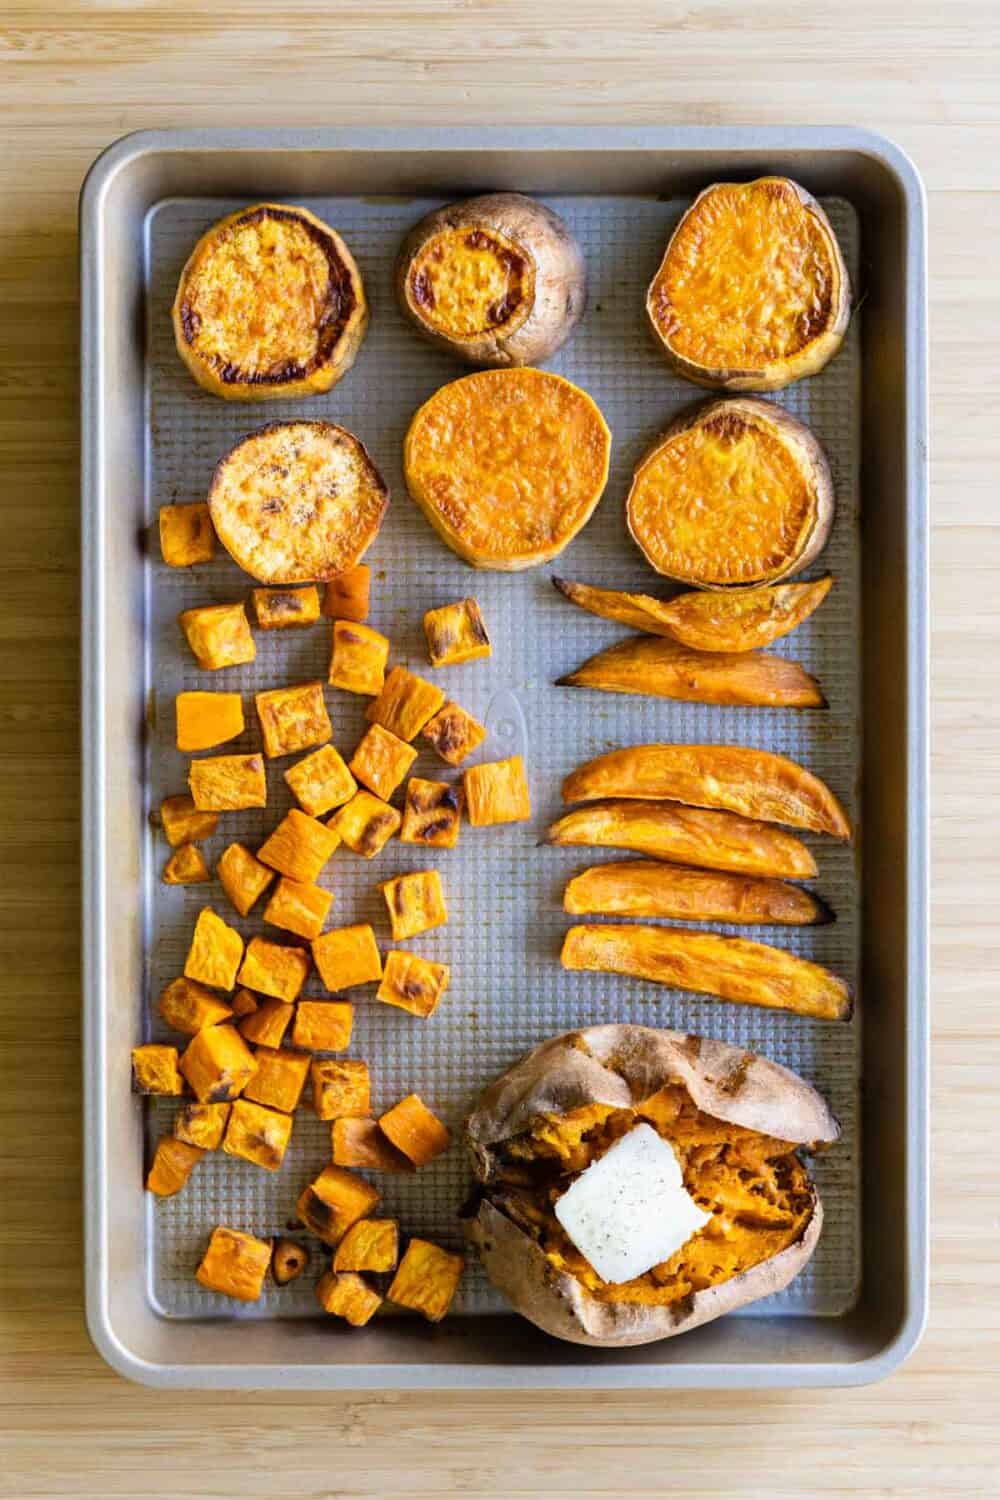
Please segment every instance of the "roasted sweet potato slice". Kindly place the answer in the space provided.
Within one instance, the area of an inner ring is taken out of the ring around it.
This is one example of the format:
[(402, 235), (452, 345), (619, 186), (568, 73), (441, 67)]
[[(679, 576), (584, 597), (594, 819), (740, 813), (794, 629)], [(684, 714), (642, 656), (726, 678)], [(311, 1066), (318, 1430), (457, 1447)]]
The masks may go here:
[(367, 619), (369, 611), (371, 569), (366, 565), (360, 564), (327, 582), (322, 608), (323, 614), (331, 618), (360, 623)]
[(383, 801), (388, 801), (407, 774), (417, 757), (417, 751), (376, 722), (370, 726), (359, 743), (348, 765), (353, 776)]
[(173, 1029), (186, 1035), (194, 1035), (206, 1026), (220, 1024), (233, 1018), (232, 1008), (203, 984), (181, 977), (170, 982), (161, 992), (158, 1002), (158, 1011), (165, 1023)]
[(498, 762), (483, 763), (465, 770), (463, 784), (468, 819), (471, 825), (478, 827), (524, 820), (531, 817), (530, 795), (522, 756), (514, 756)]
[(310, 1071), (315, 1112), (320, 1121), (331, 1121), (344, 1117), (362, 1117), (368, 1115), (370, 1108), (371, 1085), (368, 1064), (362, 1060), (317, 1058), (311, 1060)]
[(159, 535), (162, 559), (168, 566), (181, 568), (212, 560), (214, 549), (214, 534), (207, 504), (202, 501), (191, 504), (161, 506), (159, 512)]
[(322, 1051), (342, 1051), (350, 1045), (353, 1023), (354, 1007), (350, 1001), (325, 1001), (303, 1000), (297, 1005), (292, 1035), (292, 1041), (296, 1047), (307, 1050)]
[(458, 602), (427, 611), (424, 616), (423, 622), (430, 661), (436, 667), (488, 658), (491, 654), (491, 646), (478, 601), (470, 596)]
[(257, 1066), (255, 1058), (237, 1030), (231, 1024), (205, 1027), (192, 1038), (179, 1062), (180, 1071), (200, 1103), (230, 1102), (237, 1098), (253, 1076)]
[(568, 930), (561, 953), (563, 967), (573, 970), (591, 970), (625, 975), (738, 1002), (791, 1011), (798, 1014), (828, 1020), (848, 1020), (853, 1005), (848, 985), (833, 973), (790, 952), (744, 939), (675, 928), (612, 924), (581, 924)]
[(301, 1054), (284, 1048), (274, 1049), (259, 1046), (255, 1053), (257, 1071), (244, 1090), (244, 1098), (269, 1108), (291, 1114), (298, 1106), (309, 1070), (310, 1058)]
[(451, 1306), (465, 1267), (464, 1258), (425, 1240), (412, 1238), (387, 1293), (388, 1299), (398, 1305), (420, 1313), (430, 1322), (440, 1322)]
[(418, 1168), (426, 1165), (449, 1149), (451, 1142), (450, 1132), (416, 1093), (411, 1093), (379, 1118), (379, 1124), (384, 1136)]
[(258, 851), (260, 861), (288, 878), (305, 883), (315, 884), (325, 864), (339, 845), (340, 835), (331, 828), (293, 807), (285, 816)]
[(347, 1271), (377, 1273), (390, 1273), (396, 1268), (399, 1248), (399, 1225), (395, 1219), (362, 1219), (352, 1225), (335, 1251), (332, 1268), (337, 1272)]
[(188, 780), (194, 805), (200, 811), (215, 812), (263, 807), (267, 805), (267, 787), (263, 756), (258, 754), (205, 757), (190, 764)]
[(332, 744), (326, 744), (296, 763), (284, 772), (284, 778), (304, 811), (310, 816), (318, 818), (347, 802), (357, 792), (357, 784), (339, 753)]
[(256, 650), (243, 603), (197, 607), (183, 612), (179, 617), (179, 623), (199, 667), (206, 670), (218, 670), (251, 662), (255, 659)]
[(235, 929), (230, 927), (209, 907), (204, 907), (199, 914), (184, 967), (184, 977), (216, 989), (230, 990), (234, 988), (243, 953), (243, 939)]
[(311, 967), (309, 954), (302, 948), (277, 944), (260, 937), (253, 937), (248, 944), (238, 977), (240, 984), (286, 1003), (292, 1003), (297, 999)]
[(176, 743), (178, 750), (189, 752), (212, 748), (242, 734), (245, 726), (241, 693), (189, 691), (179, 693), (175, 700), (176, 728)]
[(354, 1117), (338, 1116), (333, 1122), (331, 1130), (332, 1157), (335, 1164), (344, 1167), (395, 1172), (411, 1172), (415, 1169), (409, 1159), (387, 1139), (376, 1120), (366, 1117)]
[(285, 1237), (281, 1237), (275, 1241), (272, 1254), (271, 1269), (272, 1275), (277, 1285), (282, 1286), (289, 1284), (303, 1274), (308, 1267), (310, 1258), (308, 1248), (298, 1241)]
[(809, 891), (780, 880), (706, 870), (697, 870), (661, 862), (639, 860), (604, 864), (583, 871), (566, 885), (563, 908), (567, 913), (643, 917), (662, 917), (685, 921), (715, 921), (738, 924), (804, 925), (825, 923), (834, 919), (828, 907)]
[(161, 876), (162, 883), (169, 885), (189, 885), (210, 882), (211, 874), (200, 850), (196, 845), (189, 843), (180, 845), (171, 855), (164, 866)]
[(160, 822), (169, 845), (174, 849), (186, 843), (196, 843), (213, 835), (218, 823), (218, 815), (214, 812), (198, 810), (191, 795), (187, 793), (167, 797), (160, 803), (159, 814)]
[(343, 1318), (350, 1326), (361, 1327), (367, 1324), (381, 1305), (383, 1299), (360, 1275), (350, 1272), (338, 1273), (329, 1269), (316, 1283), (316, 1297), (321, 1307), (326, 1313)]
[(445, 924), (449, 921), (439, 871), (409, 872), (382, 883), (379, 887), (386, 902), (393, 941), (405, 940)]
[(377, 1189), (355, 1174), (336, 1165), (327, 1165), (317, 1178), (305, 1188), (298, 1201), (296, 1211), (304, 1226), (326, 1244), (335, 1247), (354, 1222), (369, 1215), (381, 1197)]
[(441, 708), (424, 726), (422, 734), (441, 759), (450, 765), (457, 766), (485, 740), (487, 732), (484, 726), (456, 703), (449, 700), (445, 702)]
[(233, 843), (226, 848), (220, 856), (216, 867), (216, 873), (223, 888), (231, 903), (240, 915), (246, 916), (261, 895), (275, 878), (275, 871), (264, 864), (246, 847), (238, 843)]
[(133, 1090), (142, 1095), (179, 1096), (184, 1093), (184, 1079), (178, 1067), (178, 1052), (175, 1047), (158, 1044), (145, 1044), (132, 1049), (131, 1055), (133, 1084)]
[(317, 587), (312, 584), (299, 587), (256, 588), (252, 592), (258, 627), (266, 630), (305, 627), (317, 622), (320, 616), (320, 601)]
[(407, 784), (402, 824), (400, 830), (400, 842), (447, 848), (454, 847), (458, 841), (464, 795), (460, 786), (413, 777)]
[(721, 808), (748, 817), (829, 834), (844, 841), (852, 837), (847, 814), (831, 791), (821, 780), (794, 761), (771, 752), (741, 746), (650, 744), (612, 751), (581, 766), (563, 780), (562, 799), (568, 803), (612, 798), (667, 799), (698, 807)]
[(162, 1136), (158, 1142), (153, 1161), (145, 1182), (146, 1189), (161, 1197), (173, 1196), (185, 1186), (192, 1170), (204, 1154), (204, 1150), (171, 1136)]
[(444, 700), (444, 692), (435, 685), (400, 666), (396, 666), (389, 672), (379, 695), (368, 708), (366, 716), (371, 723), (380, 725), (405, 742), (411, 741), (440, 708)]
[(817, 682), (798, 663), (776, 655), (755, 652), (727, 653), (697, 651), (671, 640), (650, 636), (633, 636), (595, 655), (570, 674), (556, 680), (558, 685), (715, 704), (805, 708), (823, 708), (827, 704)]
[(360, 789), (329, 821), (328, 826), (349, 850), (367, 859), (375, 858), (400, 826), (401, 816), (398, 810), (365, 789)]
[(293, 1120), (291, 1115), (239, 1098), (233, 1104), (222, 1146), (224, 1153), (242, 1158), (271, 1172), (280, 1169), (292, 1134)]
[(263, 920), (304, 938), (311, 939), (319, 936), (333, 900), (333, 893), (317, 885), (294, 881), (282, 876), (263, 911)]
[(332, 736), (332, 726), (326, 709), (322, 683), (316, 682), (270, 690), (254, 695), (266, 755), (270, 758), (285, 756), (326, 742)]
[(327, 680), (332, 686), (362, 695), (376, 696), (382, 691), (390, 646), (389, 639), (364, 624), (338, 619), (334, 621), (332, 635), (332, 652)]
[(231, 1108), (229, 1102), (213, 1103), (190, 1102), (181, 1106), (174, 1118), (173, 1133), (176, 1139), (203, 1150), (215, 1150), (220, 1147)]
[(223, 1226), (217, 1226), (213, 1231), (205, 1254), (196, 1272), (196, 1279), (207, 1289), (247, 1302), (258, 1300), (261, 1293), (271, 1256), (271, 1241), (259, 1239), (252, 1235)]
[(313, 958), (323, 984), (328, 990), (335, 991), (378, 980), (382, 975), (382, 964), (374, 932), (370, 924), (353, 924), (342, 928), (330, 930), (312, 941)]

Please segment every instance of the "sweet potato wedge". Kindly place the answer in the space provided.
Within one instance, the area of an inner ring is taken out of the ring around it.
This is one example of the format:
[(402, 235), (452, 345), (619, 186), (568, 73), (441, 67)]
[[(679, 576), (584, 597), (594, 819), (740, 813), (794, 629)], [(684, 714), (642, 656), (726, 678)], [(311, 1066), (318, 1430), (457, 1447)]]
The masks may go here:
[(833, 921), (832, 911), (810, 891), (777, 879), (692, 869), (661, 862), (638, 860), (603, 864), (589, 868), (569, 881), (564, 892), (564, 910), (568, 913), (644, 917), (662, 917), (685, 921), (715, 921), (739, 924), (812, 925)]
[(782, 657), (754, 652), (727, 653), (696, 651), (673, 640), (651, 636), (633, 636), (593, 656), (573, 672), (556, 680), (558, 685), (714, 704), (804, 708), (826, 708), (826, 701), (815, 679), (799, 664)]
[(852, 1013), (850, 988), (842, 979), (820, 966), (784, 950), (738, 938), (674, 928), (613, 924), (581, 924), (568, 929), (560, 957), (566, 969), (616, 973), (733, 1001), (777, 1009), (826, 1020), (847, 1020)]

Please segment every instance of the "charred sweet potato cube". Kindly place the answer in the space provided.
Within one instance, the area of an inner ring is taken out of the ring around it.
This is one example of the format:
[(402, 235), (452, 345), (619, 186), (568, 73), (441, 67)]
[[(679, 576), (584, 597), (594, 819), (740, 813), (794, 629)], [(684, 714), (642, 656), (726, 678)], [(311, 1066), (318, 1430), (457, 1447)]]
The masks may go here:
[(193, 761), (189, 768), (188, 781), (195, 807), (201, 811), (216, 812), (263, 807), (267, 805), (267, 784), (263, 758), (256, 754), (206, 757)]
[(196, 1271), (196, 1278), (200, 1284), (210, 1290), (247, 1302), (256, 1301), (260, 1296), (271, 1256), (271, 1241), (259, 1239), (252, 1235), (223, 1226), (218, 1226), (213, 1231), (205, 1254)]
[(309, 955), (303, 948), (276, 944), (260, 937), (250, 939), (238, 977), (240, 983), (259, 993), (290, 1003), (297, 999), (311, 967)]
[(146, 1189), (161, 1197), (173, 1196), (185, 1186), (192, 1170), (205, 1153), (202, 1149), (170, 1136), (164, 1136), (158, 1141), (153, 1161), (145, 1181)]
[(273, 1109), (291, 1113), (297, 1108), (309, 1069), (310, 1058), (289, 1050), (258, 1047), (255, 1053), (257, 1071), (244, 1091), (244, 1098)]
[(271, 896), (263, 914), (263, 920), (307, 939), (319, 936), (333, 900), (332, 893), (316, 885), (295, 881), (282, 877)]
[(256, 693), (255, 701), (266, 757), (271, 758), (282, 757), (326, 742), (332, 736), (332, 728), (325, 703), (322, 682), (310, 683)]
[(320, 1121), (329, 1121), (346, 1116), (364, 1116), (370, 1112), (370, 1075), (367, 1063), (361, 1060), (324, 1058), (311, 1060), (310, 1070), (315, 1112)]
[(449, 699), (423, 728), (423, 735), (441, 759), (450, 765), (457, 766), (485, 740), (487, 732), (484, 726), (456, 703)]
[(208, 906), (199, 913), (184, 968), (184, 977), (217, 989), (233, 990), (243, 954), (243, 941), (241, 935), (227, 924)]
[(438, 871), (420, 871), (407, 873), (384, 882), (379, 887), (385, 899), (394, 940), (405, 940), (445, 924), (448, 918), (440, 877)]
[(367, 619), (370, 602), (370, 585), (371, 569), (366, 565), (360, 564), (327, 582), (323, 605), (324, 615), (340, 620), (360, 623)]
[(333, 624), (331, 661), (328, 676), (330, 684), (343, 690), (374, 697), (382, 691), (390, 646), (389, 639), (364, 624), (336, 619)]
[(291, 1041), (297, 1047), (317, 1051), (341, 1051), (350, 1045), (353, 1022), (353, 1004), (346, 1001), (321, 1001), (303, 1000), (297, 1006)]
[(246, 988), (240, 988), (236, 992), (230, 1003), (234, 1018), (242, 1018), (255, 1013), (258, 1009), (258, 1002), (255, 996)]
[(203, 985), (187, 978), (181, 977), (171, 981), (159, 995), (158, 1008), (160, 1016), (171, 1029), (187, 1035), (194, 1035), (205, 1027), (229, 1021), (234, 1017), (232, 1007)]
[(423, 622), (430, 660), (435, 667), (466, 662), (491, 656), (491, 647), (478, 602), (474, 597), (467, 597), (461, 601), (425, 612)]
[(225, 893), (239, 914), (246, 917), (255, 903), (275, 878), (275, 872), (256, 858), (254, 854), (242, 844), (233, 843), (224, 850), (216, 864), (216, 873)]
[(333, 1260), (333, 1271), (384, 1273), (392, 1272), (397, 1265), (399, 1242), (399, 1226), (397, 1221), (390, 1219), (366, 1219), (358, 1221), (349, 1229), (337, 1248)]
[(400, 842), (447, 848), (455, 847), (459, 836), (463, 794), (460, 786), (414, 777), (407, 783), (400, 837)]
[(449, 966), (426, 960), (403, 950), (391, 950), (386, 957), (382, 980), (376, 995), (376, 999), (408, 1011), (421, 1018), (427, 1018), (433, 1013), (450, 980)]
[(176, 1139), (203, 1150), (214, 1150), (219, 1149), (232, 1106), (228, 1102), (218, 1103), (203, 1103), (193, 1102), (181, 1106), (174, 1119), (173, 1134)]
[(440, 1322), (448, 1311), (465, 1268), (464, 1258), (425, 1240), (413, 1238), (410, 1242), (387, 1293), (388, 1299), (400, 1306), (420, 1313), (430, 1322)]
[(297, 1202), (296, 1213), (304, 1226), (326, 1244), (335, 1247), (352, 1224), (369, 1214), (382, 1196), (373, 1186), (351, 1172), (331, 1164), (326, 1166), (317, 1178), (304, 1189)]
[(275, 1241), (272, 1254), (271, 1271), (277, 1285), (284, 1286), (295, 1280), (307, 1269), (310, 1257), (306, 1246), (295, 1240), (283, 1237)]
[(230, 1102), (238, 1097), (256, 1071), (256, 1060), (240, 1034), (232, 1025), (225, 1024), (204, 1028), (193, 1037), (180, 1059), (179, 1068), (200, 1103)]
[(170, 885), (184, 885), (206, 883), (211, 880), (211, 874), (200, 850), (196, 845), (190, 843), (180, 845), (172, 854), (164, 866), (161, 877), (163, 883)]
[(379, 724), (372, 724), (359, 743), (349, 764), (349, 768), (357, 780), (386, 802), (402, 781), (417, 757), (417, 752)]
[(361, 789), (331, 819), (329, 825), (351, 851), (369, 859), (376, 856), (400, 826), (401, 816), (397, 810), (366, 790)]
[(262, 1001), (251, 1014), (246, 1014), (239, 1023), (238, 1029), (244, 1038), (256, 1046), (275, 1048), (280, 1047), (286, 1032), (294, 1017), (294, 1005), (274, 998)]
[(187, 691), (179, 693), (175, 700), (176, 730), (176, 744), (179, 751), (192, 752), (212, 748), (242, 734), (245, 728), (242, 695), (234, 692)]
[(467, 816), (472, 826), (485, 826), (524, 820), (531, 816), (530, 798), (522, 756), (515, 756), (501, 761), (477, 765), (466, 770), (463, 777)]
[(159, 512), (159, 536), (162, 559), (168, 566), (181, 568), (212, 560), (214, 552), (214, 532), (207, 503), (197, 502), (190, 504), (161, 506)]
[(239, 1098), (233, 1104), (222, 1146), (224, 1153), (245, 1159), (267, 1170), (276, 1171), (281, 1167), (293, 1127), (292, 1115)]
[(380, 1118), (378, 1123), (385, 1136), (418, 1168), (426, 1165), (439, 1155), (447, 1151), (451, 1144), (451, 1136), (446, 1127), (423, 1102), (415, 1092), (406, 1097)]
[(163, 831), (169, 845), (175, 849), (187, 843), (195, 843), (214, 834), (218, 823), (218, 815), (213, 812), (198, 810), (190, 794), (185, 793), (167, 797), (160, 803), (159, 814)]
[(373, 929), (369, 924), (355, 924), (345, 927), (331, 930), (314, 939), (311, 944), (314, 962), (324, 985), (331, 992), (378, 980), (382, 975), (382, 964)]
[(331, 1129), (332, 1159), (337, 1166), (396, 1172), (413, 1172), (413, 1165), (386, 1137), (375, 1120), (367, 1117), (340, 1117), (334, 1120)]
[(178, 1067), (178, 1052), (175, 1047), (156, 1044), (147, 1044), (133, 1048), (131, 1053), (134, 1091), (142, 1094), (153, 1095), (178, 1096), (184, 1093), (184, 1082)]
[(285, 816), (258, 851), (258, 857), (262, 862), (291, 879), (305, 883), (314, 884), (327, 861), (339, 844), (341, 834), (297, 809), (292, 808)]
[(251, 662), (255, 659), (256, 650), (243, 603), (197, 607), (183, 612), (179, 617), (179, 623), (199, 667), (210, 671)]
[(252, 592), (257, 625), (264, 630), (309, 626), (320, 618), (319, 590), (314, 584), (301, 587), (285, 587), (255, 588)]
[(327, 744), (296, 763), (284, 772), (284, 778), (305, 813), (317, 818), (347, 802), (357, 792), (357, 783), (336, 748), (331, 744)]
[(367, 1324), (380, 1306), (383, 1300), (379, 1293), (370, 1287), (359, 1274), (348, 1272), (339, 1274), (330, 1269), (318, 1280), (316, 1287), (317, 1300), (325, 1312), (343, 1318), (350, 1326), (359, 1327)]
[(440, 708), (444, 700), (444, 692), (435, 685), (397, 665), (389, 672), (379, 695), (369, 707), (366, 716), (371, 723), (379, 724), (402, 740), (409, 742), (413, 739)]

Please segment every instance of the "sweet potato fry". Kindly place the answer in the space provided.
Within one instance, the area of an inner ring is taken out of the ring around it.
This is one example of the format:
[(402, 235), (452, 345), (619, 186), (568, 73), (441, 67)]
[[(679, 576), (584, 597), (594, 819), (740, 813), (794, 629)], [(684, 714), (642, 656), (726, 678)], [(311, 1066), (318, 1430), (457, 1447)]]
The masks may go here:
[(651, 636), (633, 636), (595, 655), (567, 676), (557, 679), (557, 685), (713, 704), (775, 707), (820, 708), (828, 706), (818, 684), (798, 663), (778, 656), (755, 652), (729, 653), (695, 651), (675, 641)]
[(779, 880), (706, 870), (696, 870), (661, 862), (639, 860), (604, 864), (586, 869), (566, 885), (563, 905), (566, 913), (668, 918), (685, 921), (715, 921), (739, 924), (811, 925), (833, 921), (833, 913), (820, 899), (804, 888)]

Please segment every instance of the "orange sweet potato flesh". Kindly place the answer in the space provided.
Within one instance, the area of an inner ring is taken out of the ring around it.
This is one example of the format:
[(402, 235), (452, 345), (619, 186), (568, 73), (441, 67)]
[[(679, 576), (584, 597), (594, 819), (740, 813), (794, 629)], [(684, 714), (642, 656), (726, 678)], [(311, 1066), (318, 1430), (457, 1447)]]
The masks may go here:
[(386, 1137), (417, 1167), (425, 1166), (436, 1157), (449, 1149), (451, 1142), (450, 1132), (415, 1093), (406, 1097), (380, 1118), (379, 1125)]
[(848, 985), (832, 972), (787, 951), (744, 939), (677, 928), (613, 924), (571, 926), (564, 941), (561, 957), (564, 968), (622, 974), (737, 1002), (790, 1011), (801, 1015), (828, 1020), (848, 1020), (853, 1005)]
[(827, 704), (817, 682), (796, 662), (778, 656), (755, 652), (727, 653), (696, 651), (675, 641), (651, 636), (633, 636), (594, 656), (568, 675), (556, 680), (558, 685), (713, 704), (802, 708), (823, 708)]
[(685, 921), (715, 921), (739, 924), (805, 925), (826, 923), (834, 919), (828, 907), (809, 891), (781, 880), (707, 870), (697, 870), (655, 861), (640, 860), (602, 864), (583, 871), (566, 885), (563, 910), (574, 915), (592, 914), (637, 917), (661, 917)]

